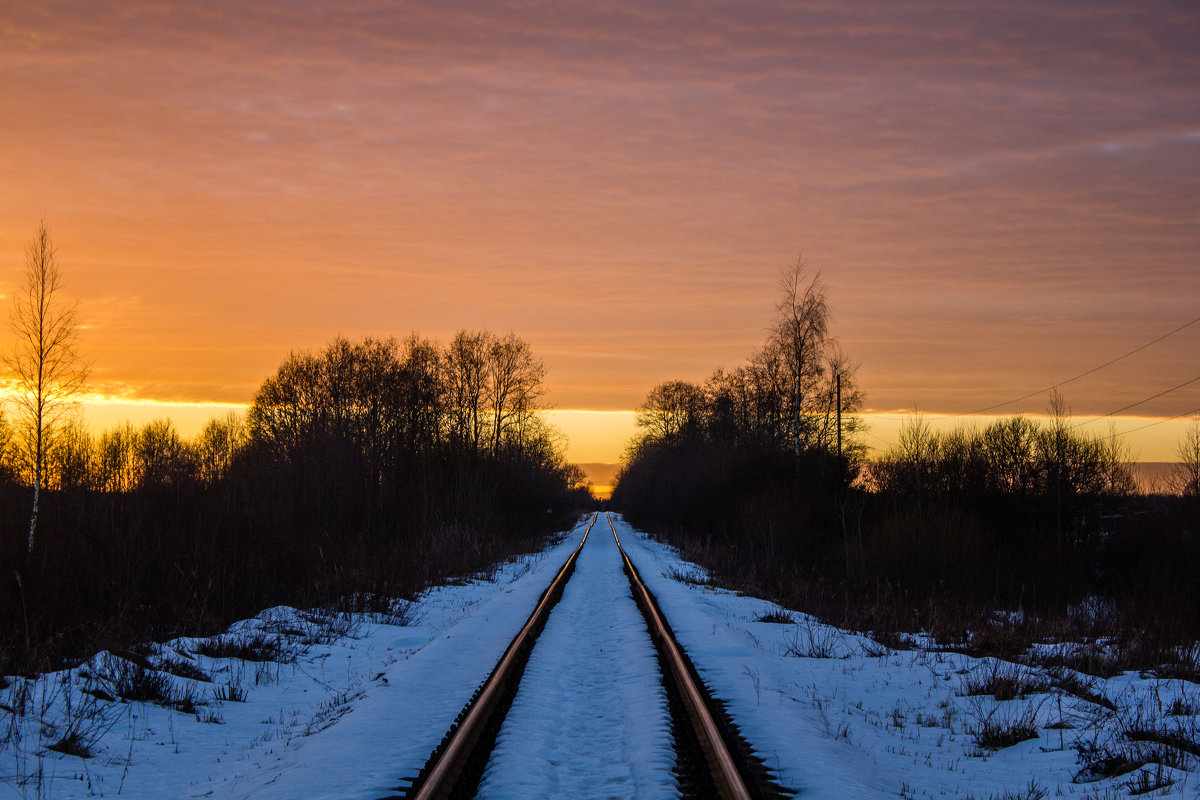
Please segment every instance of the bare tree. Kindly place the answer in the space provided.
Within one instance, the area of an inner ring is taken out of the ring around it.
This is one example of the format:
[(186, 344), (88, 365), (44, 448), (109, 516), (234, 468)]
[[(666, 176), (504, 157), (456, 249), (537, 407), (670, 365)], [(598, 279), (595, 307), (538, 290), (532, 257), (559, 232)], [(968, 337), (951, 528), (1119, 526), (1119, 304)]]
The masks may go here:
[(137, 433), (127, 420), (123, 425), (102, 432), (97, 441), (96, 484), (100, 491), (119, 494), (132, 491), (136, 485), (137, 473), (135, 462), (135, 448)]
[(636, 425), (645, 431), (644, 437), (653, 440), (668, 440), (679, 436), (693, 427), (699, 422), (704, 409), (705, 397), (702, 388), (688, 381), (675, 380), (663, 383), (653, 388), (636, 414)]
[(1200, 416), (1196, 416), (1185, 430), (1183, 436), (1177, 445), (1178, 463), (1174, 465), (1171, 484), (1174, 489), (1186, 497), (1200, 498)]
[(195, 461), (192, 451), (180, 436), (172, 421), (168, 417), (147, 423), (138, 433), (134, 441), (134, 455), (139, 487), (163, 486), (182, 483), (195, 474)]
[(450, 343), (445, 361), (451, 429), (453, 438), (460, 444), (466, 444), (475, 452), (479, 451), (486, 421), (485, 400), (489, 351), (494, 335), (487, 332), (460, 331)]
[(11, 323), (17, 339), (14, 349), (4, 360), (15, 381), (16, 418), (24, 459), (33, 479), (33, 498), (27, 548), (32, 551), (35, 541), (40, 492), (48, 447), (59, 427), (71, 409), (71, 401), (85, 383), (89, 369), (78, 357), (77, 302), (63, 302), (60, 296), (61, 278), (54, 245), (43, 221), (35, 237), (25, 248), (25, 282), (14, 294)]
[(205, 426), (199, 435), (195, 445), (198, 471), (201, 479), (207, 484), (212, 485), (227, 473), (238, 451), (245, 446), (249, 438), (249, 430), (244, 415), (229, 410), (223, 417), (214, 417)]
[(530, 345), (510, 332), (507, 336), (493, 338), (490, 344), (486, 366), (486, 393), (491, 412), (492, 453), (499, 454), (503, 442), (507, 440), (522, 443), (524, 431), (531, 415), (537, 411), (538, 402), (544, 390), (543, 383), (546, 372), (545, 364), (534, 355)]
[(13, 429), (2, 408), (0, 408), (0, 481), (15, 480), (17, 476), (17, 471), (14, 454), (15, 442)]
[(43, 483), (49, 487), (54, 486), (61, 490), (92, 489), (95, 472), (94, 455), (96, 451), (96, 442), (90, 431), (81, 419), (72, 419), (60, 429), (53, 447), (47, 453), (48, 462), (43, 478)]
[(797, 457), (812, 435), (813, 422), (811, 418), (814, 390), (825, 374), (824, 360), (828, 339), (829, 307), (819, 271), (809, 278), (803, 257), (799, 257), (793, 265), (783, 271), (781, 278), (782, 297), (777, 307), (777, 315), (772, 337), (781, 354), (788, 387), (793, 444)]

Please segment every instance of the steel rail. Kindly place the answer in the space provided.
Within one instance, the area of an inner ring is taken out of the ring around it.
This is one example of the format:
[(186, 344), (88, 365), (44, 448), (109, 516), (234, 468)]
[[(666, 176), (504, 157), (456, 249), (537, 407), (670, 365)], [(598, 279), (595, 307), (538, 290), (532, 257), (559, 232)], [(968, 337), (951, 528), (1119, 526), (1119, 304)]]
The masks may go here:
[(700, 744), (717, 790), (723, 800), (751, 800), (752, 796), (705, 701), (704, 695), (696, 685), (686, 660), (669, 626), (622, 545), (610, 515), (607, 511), (606, 517), (623, 559), (634, 593), (634, 598), (648, 620), (652, 637), (678, 690)]
[(523, 670), (525, 661), (552, 608), (556, 603), (593, 526), (599, 517), (597, 512), (589, 525), (582, 540), (541, 597), (538, 604), (520, 631), (511, 643), (467, 710), (465, 716), (449, 736), (435, 762), (425, 770), (408, 795), (416, 800), (443, 800), (452, 796), (462, 775), (515, 672)]

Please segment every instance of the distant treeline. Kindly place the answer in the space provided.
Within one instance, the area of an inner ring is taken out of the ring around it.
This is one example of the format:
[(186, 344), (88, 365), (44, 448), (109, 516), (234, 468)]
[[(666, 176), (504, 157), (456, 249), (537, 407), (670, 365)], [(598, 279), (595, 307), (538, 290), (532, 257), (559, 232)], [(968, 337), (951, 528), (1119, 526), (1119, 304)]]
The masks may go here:
[(469, 573), (564, 526), (576, 505), (589, 502), (579, 470), (565, 463), (557, 436), (538, 412), (545, 370), (523, 339), (484, 332), (461, 332), (445, 347), (421, 338), (351, 341), (339, 337), (321, 352), (292, 353), (256, 393), (248, 414), (212, 419), (194, 441), (184, 441), (169, 420), (93, 433), (77, 424), (59, 429), (49, 450), (36, 546), (26, 554), (30, 477), (9, 446), (13, 433), (0, 418), (0, 582), (0, 671), (63, 656), (86, 655), (90, 648), (123, 646), (150, 636), (213, 628), (272, 604), (379, 603), (418, 591), (432, 578)]
[(789, 561), (808, 560), (803, 542), (811, 535), (823, 540), (836, 520), (837, 508), (857, 470), (863, 450), (854, 435), (862, 423), (853, 413), (863, 404), (852, 366), (829, 331), (830, 312), (819, 275), (807, 280), (802, 262), (784, 275), (783, 295), (767, 342), (747, 363), (731, 371), (717, 369), (703, 386), (676, 380), (654, 387), (636, 416), (640, 433), (631, 444), (612, 501), (634, 521), (654, 530), (701, 536), (732, 552), (742, 549), (776, 568), (785, 566), (773, 557), (782, 546)]
[[(1200, 430), (1181, 445), (1175, 495), (1138, 496), (1120, 436), (1088, 436), (1072, 426), (1065, 401), (1055, 395), (1046, 422), (1018, 417), (937, 435), (917, 416), (904, 426), (899, 442), (877, 462), (868, 463), (860, 439), (861, 421), (852, 414), (863, 403), (850, 366), (828, 331), (828, 310), (819, 277), (803, 285), (800, 265), (785, 276), (783, 298), (765, 348), (732, 372), (718, 370), (702, 385), (676, 381), (654, 387), (638, 413), (639, 435), (631, 445), (611, 502), (635, 523), (663, 535), (731, 584), (862, 629), (943, 631), (952, 638), (1000, 608), (1082, 621), (1079, 608), (1104, 608), (1109, 628), (1175, 637), (1200, 636)], [(837, 384), (841, 385), (839, 448)]]

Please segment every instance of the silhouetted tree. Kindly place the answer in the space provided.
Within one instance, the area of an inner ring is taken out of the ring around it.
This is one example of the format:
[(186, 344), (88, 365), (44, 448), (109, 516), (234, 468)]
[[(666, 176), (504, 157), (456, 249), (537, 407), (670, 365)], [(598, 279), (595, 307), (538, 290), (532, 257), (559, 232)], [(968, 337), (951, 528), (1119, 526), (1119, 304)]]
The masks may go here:
[(676, 380), (662, 383), (653, 388), (639, 408), (635, 418), (636, 425), (642, 432), (643, 440), (670, 440), (678, 438), (686, 432), (695, 432), (705, 412), (706, 398), (701, 388), (687, 381)]
[(468, 446), (470, 450), (477, 452), (484, 437), (485, 403), (490, 335), (483, 332), (459, 331), (451, 342), (445, 355), (447, 404), (450, 417), (450, 435), (454, 441)]
[(61, 428), (54, 446), (50, 451), (49, 468), (46, 483), (65, 490), (74, 489), (92, 489), (95, 470), (94, 460), (96, 449), (94, 439), (89, 430), (78, 420), (71, 420)]
[(203, 428), (196, 442), (196, 456), (198, 473), (201, 480), (210, 485), (215, 483), (227, 473), (236, 455), (249, 442), (249, 432), (243, 415), (233, 410), (221, 417), (211, 419)]
[(501, 338), (492, 338), (488, 347), (487, 370), (487, 402), (491, 412), (492, 454), (498, 454), (505, 439), (519, 443), (523, 441), (531, 415), (537, 410), (537, 404), (543, 391), (543, 382), (546, 370), (542, 361), (534, 356), (530, 344), (511, 333)]
[(320, 359), (313, 354), (292, 352), (284, 361), (273, 376), (266, 379), (255, 394), (247, 418), (252, 437), (277, 457), (290, 460), (296, 457), (302, 444), (312, 439), (318, 431), (325, 411), (324, 384)]
[[(479, 401), (465, 413), (467, 437), (457, 435), (451, 413), (451, 351), (414, 335), (404, 340), (336, 338), (320, 351), (290, 354), (258, 390), (244, 421), (234, 413), (210, 421), (194, 441), (185, 441), (166, 419), (135, 429), (127, 423), (94, 436), (80, 425), (61, 426), (48, 455), (42, 481), (58, 495), (43, 508), (37, 580), (0, 570), (0, 609), (27, 602), (29, 618), (0, 615), (0, 674), (14, 671), (5, 665), (70, 653), (80, 655), (186, 629), (203, 631), (274, 604), (375, 603), (384, 610), (394, 597), (412, 596), (432, 580), (474, 572), (566, 525), (573, 511), (591, 500), (578, 489), (582, 473), (563, 462), (561, 437), (538, 413), (545, 368), (522, 339), (485, 333), (458, 336), (483, 345), (474, 385)], [(0, 501), (0, 561), (13, 564), (26, 547), (13, 503)], [(0, 500), (23, 488), (0, 479)], [(5, 430), (0, 415), (0, 450)]]
[(816, 436), (814, 412), (823, 405), (828, 393), (819, 391), (817, 386), (824, 376), (829, 317), (828, 302), (819, 272), (808, 278), (806, 265), (801, 257), (781, 275), (782, 296), (777, 308), (777, 315), (768, 348), (777, 351), (783, 367), (782, 372), (787, 383), (794, 450), (797, 458)]
[(15, 378), (15, 400), (21, 452), (33, 486), (32, 508), (29, 523), (27, 547), (31, 553), (35, 542), (40, 498), (48, 449), (70, 406), (69, 401), (84, 385), (89, 371), (77, 353), (78, 339), (77, 304), (61, 299), (61, 276), (54, 246), (44, 222), (26, 249), (24, 283), (14, 294), (11, 324), (17, 338), (16, 347), (4, 360)]
[(159, 419), (146, 424), (138, 433), (134, 442), (134, 456), (139, 487), (146, 488), (180, 484), (192, 476), (196, 469), (191, 449), (182, 439), (171, 419)]
[(0, 408), (0, 484), (15, 481), (17, 477), (17, 464), (16, 443), (13, 430), (8, 417), (4, 412), (3, 408)]
[(399, 406), (400, 437), (402, 446), (409, 457), (429, 456), (444, 439), (444, 422), (448, 394), (445, 360), (437, 344), (413, 334), (406, 340), (402, 355)]
[(1176, 448), (1179, 461), (1173, 468), (1171, 483), (1173, 489), (1186, 497), (1200, 500), (1200, 417), (1195, 417), (1186, 429)]
[(96, 485), (102, 491), (110, 493), (119, 494), (131, 491), (136, 487), (138, 479), (135, 457), (136, 434), (131, 424), (127, 422), (122, 425), (102, 432), (97, 440), (96, 469)]

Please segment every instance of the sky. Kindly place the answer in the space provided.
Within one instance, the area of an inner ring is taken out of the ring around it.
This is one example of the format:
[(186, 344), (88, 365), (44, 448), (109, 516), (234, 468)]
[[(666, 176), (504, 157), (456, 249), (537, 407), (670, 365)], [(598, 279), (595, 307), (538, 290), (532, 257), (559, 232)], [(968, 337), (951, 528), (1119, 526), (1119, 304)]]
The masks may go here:
[[(899, 412), (917, 407), (939, 420), (1037, 392), (1148, 343), (1200, 316), (1200, 6), (1192, 2), (557, 2), (74, 2), (5, 0), (0, 14), (0, 295), (20, 281), (24, 246), (44, 219), (57, 245), (67, 293), (79, 299), (83, 348), (92, 365), (93, 419), (175, 411), (183, 417), (243, 404), (291, 350), (321, 347), (335, 336), (422, 334), (445, 342), (460, 328), (517, 332), (547, 362), (549, 394), (577, 461), (616, 461), (637, 406), (657, 382), (704, 379), (716, 366), (735, 367), (761, 345), (775, 309), (780, 270), (802, 258), (823, 276), (834, 313), (832, 330), (853, 362), (876, 424), (871, 444), (887, 443)], [(1200, 323), (1061, 389), (1079, 418), (1104, 415), (1200, 376)], [(1126, 428), (1200, 409), (1200, 381), (1124, 411)], [(1138, 433), (1143, 458), (1167, 458), (1173, 422)], [(996, 413), (1040, 413), (1048, 402), (1043, 392)]]

